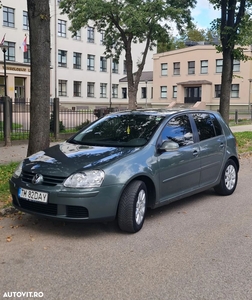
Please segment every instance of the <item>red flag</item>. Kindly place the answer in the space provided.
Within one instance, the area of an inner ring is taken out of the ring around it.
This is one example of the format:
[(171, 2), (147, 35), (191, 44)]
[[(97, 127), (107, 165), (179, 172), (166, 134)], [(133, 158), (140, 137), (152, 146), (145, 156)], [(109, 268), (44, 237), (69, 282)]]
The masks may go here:
[(5, 40), (5, 35), (6, 35), (5, 33), (1, 41), (0, 45), (4, 45), (3, 44)]
[(28, 51), (27, 46), (27, 37), (26, 34), (23, 42), (22, 45), (22, 50), (23, 52), (27, 52)]

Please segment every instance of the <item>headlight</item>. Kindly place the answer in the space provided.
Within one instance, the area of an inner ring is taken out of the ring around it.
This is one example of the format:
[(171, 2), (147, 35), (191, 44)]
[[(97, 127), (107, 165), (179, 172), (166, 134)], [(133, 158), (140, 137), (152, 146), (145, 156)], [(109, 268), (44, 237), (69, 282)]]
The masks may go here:
[(23, 161), (22, 161), (15, 170), (13, 174), (14, 179), (15, 178), (19, 178), (21, 174), (22, 171)]
[(104, 172), (101, 170), (90, 170), (92, 171), (88, 171), (76, 173), (72, 175), (66, 179), (63, 185), (66, 187), (75, 188), (83, 188), (100, 187), (103, 181), (104, 177)]

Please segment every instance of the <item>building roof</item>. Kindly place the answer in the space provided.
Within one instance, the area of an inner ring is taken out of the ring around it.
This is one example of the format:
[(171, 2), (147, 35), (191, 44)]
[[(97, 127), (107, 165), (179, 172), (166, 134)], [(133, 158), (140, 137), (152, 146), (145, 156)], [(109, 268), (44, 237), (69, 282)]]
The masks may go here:
[(207, 84), (212, 85), (212, 82), (205, 80), (189, 80), (191, 81), (180, 82), (176, 84), (179, 85), (195, 85), (193, 86), (198, 85), (202, 85)]
[[(140, 82), (153, 81), (153, 71), (146, 71), (142, 72), (140, 79)], [(121, 82), (127, 82), (128, 80), (127, 81), (127, 76), (122, 78), (118, 81)]]

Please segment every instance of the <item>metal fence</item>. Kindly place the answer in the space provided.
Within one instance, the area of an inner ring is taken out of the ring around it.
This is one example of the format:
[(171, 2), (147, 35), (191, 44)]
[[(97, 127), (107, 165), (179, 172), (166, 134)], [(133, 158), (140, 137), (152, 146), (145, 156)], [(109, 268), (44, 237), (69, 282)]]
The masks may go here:
[[(89, 110), (81, 109), (75, 110), (69, 109), (61, 105), (59, 105), (58, 117), (59, 123), (59, 134), (69, 134), (73, 133), (77, 131), (86, 124), (91, 122), (108, 112), (103, 109)], [(25, 140), (29, 138), (30, 120), (30, 102), (26, 101), (21, 103), (19, 103), (12, 101), (11, 104), (11, 115), (9, 120), (11, 129), (11, 140)], [(4, 141), (4, 123), (5, 119), (4, 110), (4, 102), (0, 100), (0, 141)], [(50, 128), (51, 136), (54, 136), (54, 118), (55, 112), (53, 102), (50, 106)]]
[[(103, 108), (92, 110), (81, 109), (81, 107), (78, 109), (69, 109), (60, 104), (57, 107), (56, 112), (54, 102), (51, 102), (50, 109), (50, 132), (52, 137), (61, 137), (65, 138), (66, 135), (70, 135), (76, 132), (82, 127), (88, 123), (93, 121), (109, 112), (109, 108)], [(10, 119), (6, 120), (4, 113), (4, 102), (0, 97), (0, 141), (4, 141), (5, 136), (4, 131), (4, 121), (10, 122), (11, 134), (11, 140), (26, 140), (29, 138), (30, 118), (30, 102), (28, 101), (16, 102), (18, 101), (11, 101), (10, 115)], [(230, 121), (237, 124), (244, 120), (248, 120), (252, 121), (252, 111), (246, 110), (230, 110)], [(59, 121), (58, 131), (59, 129), (59, 135), (55, 135), (54, 116), (56, 116)], [(113, 108), (113, 112), (118, 109)]]

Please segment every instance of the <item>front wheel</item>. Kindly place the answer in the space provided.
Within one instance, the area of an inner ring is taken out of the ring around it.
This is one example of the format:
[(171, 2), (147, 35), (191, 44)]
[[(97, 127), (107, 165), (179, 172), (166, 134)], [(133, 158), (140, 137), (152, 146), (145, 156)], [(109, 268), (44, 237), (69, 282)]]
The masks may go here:
[(145, 183), (139, 180), (135, 180), (128, 185), (125, 189), (122, 195), (119, 203), (118, 214), (118, 224), (121, 230), (126, 231), (131, 233), (135, 233), (139, 231), (142, 227), (144, 222), (147, 204), (147, 189)]
[(221, 180), (219, 184), (214, 188), (216, 192), (217, 193), (221, 195), (230, 195), (235, 191), (238, 179), (238, 175), (237, 166), (233, 160), (230, 159), (227, 161), (221, 176)]

